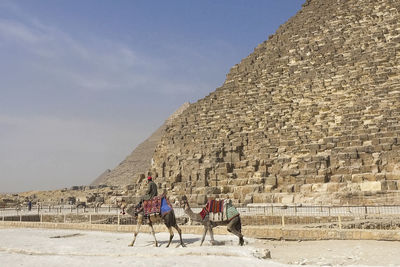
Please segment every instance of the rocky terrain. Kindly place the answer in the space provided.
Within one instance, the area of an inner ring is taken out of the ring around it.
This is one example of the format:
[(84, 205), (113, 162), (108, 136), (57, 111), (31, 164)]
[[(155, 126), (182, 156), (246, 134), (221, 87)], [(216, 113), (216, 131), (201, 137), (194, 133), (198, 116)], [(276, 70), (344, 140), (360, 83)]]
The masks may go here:
[(134, 196), (137, 192), (132, 190), (132, 186), (119, 187), (105, 186), (72, 186), (74, 187), (57, 190), (43, 191), (33, 191), (11, 194), (0, 194), (0, 208), (7, 208), (26, 207), (28, 202), (31, 201), (33, 205), (39, 204), (47, 206), (48, 205), (83, 205), (88, 207), (92, 207), (104, 205), (109, 206), (115, 206), (116, 202), (124, 199), (129, 202), (135, 202), (136, 200)]

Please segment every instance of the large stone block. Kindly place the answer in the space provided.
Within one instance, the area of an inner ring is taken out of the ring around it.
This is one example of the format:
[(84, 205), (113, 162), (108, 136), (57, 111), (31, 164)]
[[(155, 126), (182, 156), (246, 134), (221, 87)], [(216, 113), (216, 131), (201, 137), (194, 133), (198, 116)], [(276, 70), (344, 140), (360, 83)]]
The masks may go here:
[(364, 182), (360, 184), (361, 191), (381, 191), (382, 189), (382, 185), (380, 181), (377, 181), (373, 182)]
[(328, 190), (328, 184), (326, 183), (320, 183), (316, 184), (313, 184), (312, 187), (312, 192), (327, 192)]
[(327, 183), (327, 192), (331, 193), (338, 192), (340, 187), (340, 184), (338, 183)]
[(382, 184), (382, 190), (387, 190), (385, 191), (390, 190), (388, 191), (394, 190), (398, 190), (397, 183), (397, 181), (383, 181), (381, 182)]
[(286, 196), (282, 196), (281, 201), (282, 204), (292, 204), (294, 201), (294, 195), (284, 195)]
[(387, 180), (400, 180), (400, 172), (396, 173), (386, 173), (385, 176)]
[(276, 176), (269, 176), (267, 177), (266, 178), (265, 183), (266, 185), (270, 185), (274, 187), (277, 186), (277, 180)]
[(300, 187), (300, 192), (303, 193), (310, 193), (312, 190), (312, 186), (314, 185), (310, 184), (305, 184)]

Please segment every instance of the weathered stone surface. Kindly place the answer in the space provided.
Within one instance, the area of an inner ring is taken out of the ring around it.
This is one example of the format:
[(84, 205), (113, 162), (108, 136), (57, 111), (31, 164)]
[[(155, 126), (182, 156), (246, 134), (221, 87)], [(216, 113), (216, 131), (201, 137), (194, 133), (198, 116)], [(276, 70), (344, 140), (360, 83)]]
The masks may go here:
[(345, 1), (329, 0), (315, 0), (307, 2), (297, 14), (284, 24), (266, 41), (256, 47), (254, 52), (230, 70), (223, 85), (206, 97), (191, 105), (179, 116), (166, 126), (165, 133), (157, 145), (153, 156), (154, 164), (150, 170), (157, 182), (165, 185), (165, 189), (172, 194), (210, 194), (215, 197), (229, 196), (239, 203), (253, 201), (288, 202), (344, 203), (385, 202), (383, 195), (363, 195), (369, 192), (398, 190), (400, 165), (400, 1), (386, 0)]

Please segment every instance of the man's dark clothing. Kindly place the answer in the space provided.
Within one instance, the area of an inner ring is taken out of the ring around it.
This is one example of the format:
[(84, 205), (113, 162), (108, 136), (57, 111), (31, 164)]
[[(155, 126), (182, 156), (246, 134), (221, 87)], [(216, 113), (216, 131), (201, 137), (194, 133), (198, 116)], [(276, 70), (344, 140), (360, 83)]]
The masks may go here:
[(144, 197), (143, 196), (143, 200), (149, 200), (156, 196), (157, 196), (157, 185), (152, 181), (151, 180), (148, 184), (148, 188)]

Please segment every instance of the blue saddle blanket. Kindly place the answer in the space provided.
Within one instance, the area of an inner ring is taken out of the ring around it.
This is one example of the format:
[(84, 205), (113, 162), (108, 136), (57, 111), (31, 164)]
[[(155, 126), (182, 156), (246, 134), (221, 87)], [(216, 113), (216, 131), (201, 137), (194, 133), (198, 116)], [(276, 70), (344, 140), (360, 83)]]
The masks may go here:
[(161, 215), (163, 215), (171, 211), (172, 209), (171, 205), (168, 202), (164, 196), (161, 201)]

